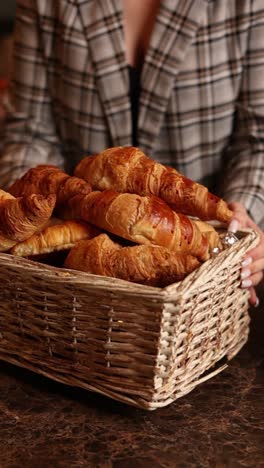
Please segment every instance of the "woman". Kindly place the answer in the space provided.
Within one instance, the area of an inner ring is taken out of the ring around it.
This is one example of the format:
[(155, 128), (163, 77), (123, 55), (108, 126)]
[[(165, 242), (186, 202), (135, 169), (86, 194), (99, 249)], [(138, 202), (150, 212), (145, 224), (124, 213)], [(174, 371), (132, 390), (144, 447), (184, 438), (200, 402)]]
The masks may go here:
[(262, 229), (264, 224), (264, 180), (263, 163), (264, 141), (264, 9), (262, 0), (131, 0), (45, 0), (18, 0), (15, 44), (14, 105), (17, 112), (10, 114), (5, 134), (5, 148), (1, 157), (0, 174), (0, 186), (6, 187), (29, 168), (40, 163), (50, 163), (63, 166), (70, 172), (84, 155), (98, 152), (107, 147), (121, 145), (137, 145), (150, 156), (165, 164), (174, 166), (188, 177), (199, 181), (229, 201), (235, 215), (229, 228), (234, 231), (239, 227), (254, 227), (261, 235), (260, 244), (246, 256), (242, 271), (242, 286), (251, 288), (251, 302), (257, 305), (258, 301), (253, 287), (262, 280), (264, 265), (264, 237)]

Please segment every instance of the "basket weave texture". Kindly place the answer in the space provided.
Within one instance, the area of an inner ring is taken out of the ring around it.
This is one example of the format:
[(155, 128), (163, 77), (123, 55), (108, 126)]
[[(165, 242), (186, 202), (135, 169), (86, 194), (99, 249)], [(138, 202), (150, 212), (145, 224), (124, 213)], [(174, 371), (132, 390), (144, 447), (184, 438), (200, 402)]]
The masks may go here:
[(246, 251), (257, 245), (258, 237), (254, 231), (247, 230), (239, 233), (240, 240), (231, 247), (205, 263), (182, 281), (162, 289), (130, 283), (125, 281), (56, 268), (5, 254), (0, 254), (0, 359), (31, 370), (63, 383), (98, 392), (131, 405), (150, 410), (165, 406), (194, 389), (199, 384), (224, 369), (226, 365), (219, 365), (219, 361), (228, 360), (235, 356), (247, 340), (249, 328), (248, 301), (248, 291), (240, 289), (240, 275), (241, 261)]

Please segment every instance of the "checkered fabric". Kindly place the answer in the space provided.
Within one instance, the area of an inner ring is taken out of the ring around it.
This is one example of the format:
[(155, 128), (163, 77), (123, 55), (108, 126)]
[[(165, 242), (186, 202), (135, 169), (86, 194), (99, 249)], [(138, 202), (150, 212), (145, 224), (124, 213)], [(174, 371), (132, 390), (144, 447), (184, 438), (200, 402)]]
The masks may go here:
[[(138, 145), (151, 157), (165, 164), (173, 166), (186, 175), (205, 184), (212, 190), (229, 200), (242, 201), (257, 223), (264, 225), (264, 4), (263, 0), (162, 0), (142, 71), (138, 129)], [(70, 172), (82, 157), (115, 145), (131, 145), (132, 133), (128, 69), (125, 53), (122, 8), (122, 0), (18, 0), (15, 39), (13, 89), (14, 112), (10, 113), (6, 128), (0, 171), (0, 186), (4, 187), (31, 167), (39, 163), (52, 163), (64, 167)]]

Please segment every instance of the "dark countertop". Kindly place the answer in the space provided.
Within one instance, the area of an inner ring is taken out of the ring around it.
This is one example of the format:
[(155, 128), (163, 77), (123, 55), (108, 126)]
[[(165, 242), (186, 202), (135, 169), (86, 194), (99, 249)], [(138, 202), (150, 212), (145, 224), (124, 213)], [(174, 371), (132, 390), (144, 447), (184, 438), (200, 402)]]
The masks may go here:
[(207, 467), (211, 468), (264, 467), (264, 287), (259, 293), (261, 304), (259, 308), (251, 311), (251, 331), (249, 340), (240, 353), (233, 359), (228, 368), (219, 375), (197, 387), (189, 394), (165, 408), (151, 412), (133, 408), (95, 394), (62, 385), (26, 371), (0, 362), (0, 468), (49, 468), (64, 467), (119, 468), (178, 468)]

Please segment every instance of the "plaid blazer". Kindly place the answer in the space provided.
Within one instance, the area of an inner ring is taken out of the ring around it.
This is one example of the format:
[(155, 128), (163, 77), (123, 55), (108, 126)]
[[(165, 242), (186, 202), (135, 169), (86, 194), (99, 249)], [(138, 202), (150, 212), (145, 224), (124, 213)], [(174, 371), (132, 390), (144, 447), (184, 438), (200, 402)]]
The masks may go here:
[[(176, 167), (188, 177), (198, 180), (229, 200), (242, 201), (256, 222), (263, 226), (264, 216), (264, 172), (263, 165), (264, 141), (264, 0), (162, 0), (142, 71), (138, 136), (139, 146), (151, 157), (163, 163)], [(70, 172), (83, 155), (95, 153), (109, 146), (131, 145), (132, 133), (128, 69), (125, 56), (121, 0), (18, 0), (15, 38), (13, 88), (14, 111), (10, 113), (5, 132), (5, 143), (0, 166), (0, 186), (4, 187), (31, 167), (39, 163), (51, 163), (63, 166)]]

